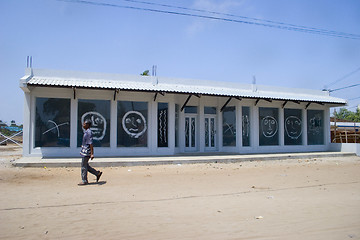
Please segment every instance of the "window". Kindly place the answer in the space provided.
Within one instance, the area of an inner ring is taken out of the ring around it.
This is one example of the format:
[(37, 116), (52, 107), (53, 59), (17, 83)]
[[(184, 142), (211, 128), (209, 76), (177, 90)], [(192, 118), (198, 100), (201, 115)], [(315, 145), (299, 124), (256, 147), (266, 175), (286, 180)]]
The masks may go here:
[(91, 129), (93, 136), (93, 145), (96, 147), (110, 147), (110, 100), (90, 100), (78, 99), (78, 126), (77, 135), (78, 133), (77, 142), (77, 146), (80, 147), (82, 142), (83, 132), (82, 123), (87, 119), (91, 120), (92, 124), (90, 129)]
[(168, 103), (158, 103), (158, 147), (168, 147)]
[(36, 108), (35, 131), (35, 147), (70, 147), (70, 99), (50, 98), (36, 98)]
[(250, 146), (250, 107), (242, 107), (242, 145), (245, 146)]
[(204, 114), (216, 114), (216, 107), (204, 107)]
[(117, 108), (117, 147), (147, 147), (147, 143), (148, 115), (148, 103), (146, 102), (122, 101), (118, 101)]
[(302, 110), (298, 109), (285, 109), (284, 112), (284, 129), (285, 127), (284, 135), (284, 139), (285, 145), (301, 145), (302, 143)]
[(226, 107), (223, 111), (223, 146), (236, 146), (236, 120), (235, 107)]
[(192, 113), (197, 114), (197, 106), (186, 106), (184, 110), (185, 113)]
[(320, 145), (324, 144), (324, 111), (322, 110), (307, 110), (307, 129), (308, 137), (307, 135), (308, 141), (308, 145)]
[(274, 145), (279, 145), (279, 141), (278, 126), (279, 128), (278, 119), (278, 109), (276, 108), (259, 108), (259, 145), (261, 146)]

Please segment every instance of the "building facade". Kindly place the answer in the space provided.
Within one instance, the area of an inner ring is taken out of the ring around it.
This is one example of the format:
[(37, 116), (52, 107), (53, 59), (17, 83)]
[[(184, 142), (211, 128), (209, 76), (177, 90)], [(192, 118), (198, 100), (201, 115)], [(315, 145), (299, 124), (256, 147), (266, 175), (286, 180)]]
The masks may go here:
[(24, 156), (63, 157), (74, 157), (79, 155), (83, 131), (82, 122), (86, 119), (92, 120), (92, 129), (96, 156), (135, 156), (168, 155), (184, 153), (224, 152), (231, 153), (260, 153), (325, 151), (330, 150), (330, 107), (346, 105), (346, 100), (331, 97), (328, 92), (312, 90), (280, 88), (224, 82), (139, 76), (34, 69), (28, 68), (25, 75), (20, 81), (20, 86), (24, 92), (24, 123), (23, 150)]

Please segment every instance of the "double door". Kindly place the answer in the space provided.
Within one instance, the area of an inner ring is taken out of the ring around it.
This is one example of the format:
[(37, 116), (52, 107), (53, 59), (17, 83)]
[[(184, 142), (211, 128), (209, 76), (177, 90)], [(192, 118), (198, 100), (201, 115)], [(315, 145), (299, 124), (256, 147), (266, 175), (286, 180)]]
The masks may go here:
[[(196, 151), (197, 149), (198, 141), (197, 136), (198, 126), (197, 119), (198, 115), (185, 115), (185, 151)], [(205, 132), (200, 134), (200, 135), (204, 136), (205, 150), (206, 151), (212, 151), (216, 150), (216, 116), (209, 115), (205, 115), (204, 122)]]
[(197, 131), (197, 116), (195, 115), (186, 115), (185, 118), (185, 151), (196, 151), (197, 141), (196, 133)]
[(204, 124), (205, 128), (205, 150), (207, 151), (211, 151), (216, 150), (216, 120), (215, 122), (216, 117), (215, 116), (211, 116), (205, 115), (205, 120)]

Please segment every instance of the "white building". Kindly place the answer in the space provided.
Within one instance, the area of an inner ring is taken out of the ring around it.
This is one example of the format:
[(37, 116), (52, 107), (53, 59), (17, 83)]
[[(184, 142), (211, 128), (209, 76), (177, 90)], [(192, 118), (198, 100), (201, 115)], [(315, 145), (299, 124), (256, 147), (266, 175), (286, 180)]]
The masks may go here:
[(20, 86), (25, 93), (23, 150), (24, 156), (63, 157), (72, 157), (79, 156), (82, 133), (81, 121), (89, 117), (93, 122), (92, 128), (96, 156), (172, 155), (179, 153), (227, 152), (240, 153), (293, 152), (325, 151), (330, 150), (330, 107), (345, 106), (346, 100), (330, 97), (328, 92), (304, 89), (294, 89), (227, 82), (218, 82), (198, 80), (96, 73), (35, 69), (27, 68), (25, 76), (20, 80)]

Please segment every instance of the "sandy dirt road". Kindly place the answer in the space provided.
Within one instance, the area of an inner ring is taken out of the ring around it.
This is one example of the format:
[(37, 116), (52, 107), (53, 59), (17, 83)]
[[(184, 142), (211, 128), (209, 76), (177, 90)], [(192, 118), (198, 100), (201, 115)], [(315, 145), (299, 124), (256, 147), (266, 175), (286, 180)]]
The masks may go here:
[[(16, 168), (9, 165), (10, 161), (18, 157), (16, 150), (11, 154), (3, 147), (0, 151), (0, 239), (318, 239), (360, 239), (360, 157), (245, 162), (226, 164), (205, 164), (102, 168), (103, 176), (99, 183), (80, 187), (76, 185), (80, 180), (80, 168)], [(94, 177), (89, 174), (89, 180), (94, 182)]]

